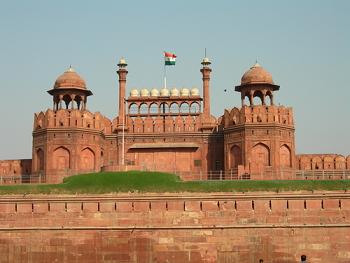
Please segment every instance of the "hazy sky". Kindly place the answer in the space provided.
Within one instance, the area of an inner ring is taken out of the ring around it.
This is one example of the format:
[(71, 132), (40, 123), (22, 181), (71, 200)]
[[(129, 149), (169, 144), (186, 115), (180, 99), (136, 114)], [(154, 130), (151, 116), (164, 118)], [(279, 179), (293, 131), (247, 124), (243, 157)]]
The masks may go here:
[(86, 1), (34, 1), (0, 1), (0, 79), (1, 99), (0, 108), (1, 116), (0, 159), (31, 158), (33, 114), (52, 106), (52, 97), (45, 92), (52, 88), (55, 79), (67, 69), (71, 64), (86, 81), (94, 96), (89, 97), (88, 108), (92, 111), (98, 111), (110, 118), (114, 118), (117, 112), (117, 101), (118, 97), (116, 67), (117, 62), (122, 55), (127, 59), (129, 71), (127, 89), (161, 87), (163, 71), (162, 50), (173, 51), (178, 57), (176, 66), (168, 69), (168, 86), (201, 88), (200, 62), (204, 54), (204, 47), (212, 61), (211, 104), (212, 113), (217, 117), (223, 114), (225, 108), (240, 106), (240, 95), (234, 91), (234, 85), (239, 84), (241, 76), (256, 60), (273, 75), (274, 81), (282, 87), (275, 95), (276, 103), (294, 107), (297, 153), (333, 153), (350, 154), (350, 87), (349, 83), (350, 69), (350, 1), (310, 1), (259, 0), (255, 1), (188, 1)]

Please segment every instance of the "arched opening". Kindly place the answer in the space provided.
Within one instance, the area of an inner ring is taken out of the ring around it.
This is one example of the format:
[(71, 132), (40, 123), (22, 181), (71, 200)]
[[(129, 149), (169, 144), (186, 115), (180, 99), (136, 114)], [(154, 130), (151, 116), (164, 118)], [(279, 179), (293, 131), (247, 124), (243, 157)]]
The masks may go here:
[(292, 166), (291, 157), (291, 152), (288, 146), (286, 145), (282, 145), (280, 148), (280, 166), (283, 168), (287, 167), (291, 167)]
[(346, 169), (346, 161), (344, 157), (342, 156), (337, 156), (335, 159), (335, 169), (339, 169), (343, 170)]
[(200, 111), (200, 106), (197, 102), (193, 102), (190, 107), (190, 113), (199, 113)]
[(160, 106), (160, 112), (163, 114), (169, 113), (169, 105), (166, 103), (161, 103)]
[(137, 104), (133, 103), (129, 106), (129, 114), (138, 114), (138, 108)]
[(158, 114), (158, 105), (156, 103), (152, 103), (149, 108), (150, 114)]
[(326, 170), (333, 170), (334, 168), (334, 158), (331, 156), (325, 156), (323, 160), (323, 169)]
[(179, 112), (179, 105), (176, 103), (172, 103), (170, 106), (170, 113), (178, 114)]
[(273, 105), (273, 95), (271, 91), (267, 91), (266, 93), (265, 100), (265, 104), (268, 105)]
[(77, 109), (79, 109), (80, 111), (82, 104), (81, 106), (82, 99), (80, 95), (76, 95), (78, 96), (75, 96), (74, 101), (75, 101), (77, 105)]
[(268, 146), (262, 143), (258, 143), (252, 148), (251, 155), (251, 166), (253, 170), (263, 170), (266, 166), (270, 166), (270, 151)]
[(93, 171), (95, 168), (95, 155), (93, 151), (90, 148), (86, 148), (82, 150), (80, 154), (80, 169), (82, 170), (89, 171)]
[(264, 97), (263, 93), (259, 90), (255, 91), (253, 95), (253, 99), (254, 105), (263, 105), (264, 103)]
[(235, 145), (231, 148), (230, 153), (230, 169), (237, 168), (239, 164), (240, 166), (242, 163), (242, 152), (240, 147), (236, 145)]
[(180, 107), (180, 112), (183, 113), (188, 113), (190, 112), (190, 108), (188, 103), (186, 102), (185, 102), (181, 104)]
[(322, 160), (321, 158), (317, 156), (317, 157), (312, 158), (312, 169), (315, 170), (321, 170), (323, 169), (323, 165)]
[(36, 166), (38, 171), (43, 171), (44, 169), (44, 152), (40, 147), (36, 152), (36, 157), (37, 161), (35, 162), (37, 163)]
[(69, 108), (71, 102), (71, 98), (70, 95), (67, 94), (63, 96), (63, 100), (65, 103), (66, 109), (70, 109)]
[(70, 153), (68, 149), (64, 147), (59, 147), (53, 151), (53, 165), (54, 169), (61, 170), (71, 169), (70, 168)]
[(147, 114), (148, 114), (148, 105), (144, 103), (142, 103), (139, 108), (139, 113), (144, 115)]

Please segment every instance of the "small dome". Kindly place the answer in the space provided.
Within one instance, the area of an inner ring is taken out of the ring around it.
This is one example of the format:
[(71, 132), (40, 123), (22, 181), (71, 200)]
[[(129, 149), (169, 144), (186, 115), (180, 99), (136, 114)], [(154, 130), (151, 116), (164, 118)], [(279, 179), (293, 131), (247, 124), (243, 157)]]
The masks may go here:
[(269, 84), (274, 85), (273, 78), (272, 80), (272, 75), (268, 72), (262, 67), (257, 63), (256, 64), (252, 66), (249, 70), (245, 72), (241, 79), (241, 85), (256, 84)]
[(130, 96), (133, 97), (138, 97), (139, 95), (139, 91), (136, 89), (132, 89), (130, 92)]
[(170, 90), (172, 91), (170, 92), (171, 96), (179, 96), (179, 92), (178, 89), (174, 88)]
[(185, 88), (183, 88), (183, 90), (182, 88), (180, 92), (181, 96), (189, 96), (190, 92), (189, 89)]
[(158, 89), (153, 88), (150, 93), (151, 93), (152, 98), (153, 97), (155, 97), (159, 96), (159, 92)]
[(197, 88), (192, 88), (190, 92), (191, 96), (199, 96), (200, 94), (199, 93), (199, 89)]
[(78, 75), (72, 67), (70, 67), (70, 68), (57, 78), (54, 84), (54, 89), (65, 88), (71, 88), (86, 89), (86, 84), (84, 80)]
[(165, 96), (163, 97), (168, 96), (169, 96), (169, 90), (166, 88), (162, 88), (160, 91), (160, 96)]
[(141, 96), (141, 97), (145, 97), (149, 96), (149, 90), (145, 88), (143, 90), (142, 88), (140, 92)]

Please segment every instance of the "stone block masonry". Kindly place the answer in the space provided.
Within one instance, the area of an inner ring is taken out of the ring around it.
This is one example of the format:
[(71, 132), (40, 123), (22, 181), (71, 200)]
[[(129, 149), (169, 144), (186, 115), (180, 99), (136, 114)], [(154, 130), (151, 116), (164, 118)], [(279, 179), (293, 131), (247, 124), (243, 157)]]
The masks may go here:
[(306, 254), (311, 262), (350, 262), (350, 193), (336, 191), (320, 193), (261, 193), (239, 194), (224, 193), (208, 194), (153, 194), (74, 196), (2, 196), (0, 200), (0, 262), (227, 262), (258, 262), (261, 257), (266, 262), (297, 262), (301, 254)]

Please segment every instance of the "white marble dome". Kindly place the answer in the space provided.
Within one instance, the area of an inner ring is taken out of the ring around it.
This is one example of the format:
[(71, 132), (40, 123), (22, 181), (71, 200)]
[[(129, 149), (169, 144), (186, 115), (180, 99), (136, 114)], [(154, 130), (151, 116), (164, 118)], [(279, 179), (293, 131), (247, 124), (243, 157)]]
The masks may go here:
[(185, 88), (183, 88), (182, 90), (181, 88), (180, 95), (183, 96), (189, 96), (190, 94), (190, 93), (189, 89)]
[(130, 92), (130, 96), (133, 97), (138, 97), (139, 95), (139, 91), (136, 89), (132, 89)]
[(154, 88), (153, 88), (150, 93), (152, 97), (156, 97), (159, 96), (159, 92), (158, 89)]
[(171, 93), (170, 91), (171, 96), (179, 96), (179, 92), (177, 88), (175, 88), (171, 89)]
[(160, 96), (169, 96), (169, 90), (166, 88), (162, 88), (160, 91)]
[(141, 96), (141, 97), (145, 97), (149, 96), (149, 90), (145, 88), (143, 90), (142, 88), (140, 92)]
[(199, 93), (199, 89), (197, 88), (192, 88), (190, 92), (191, 96), (199, 96), (200, 94)]

